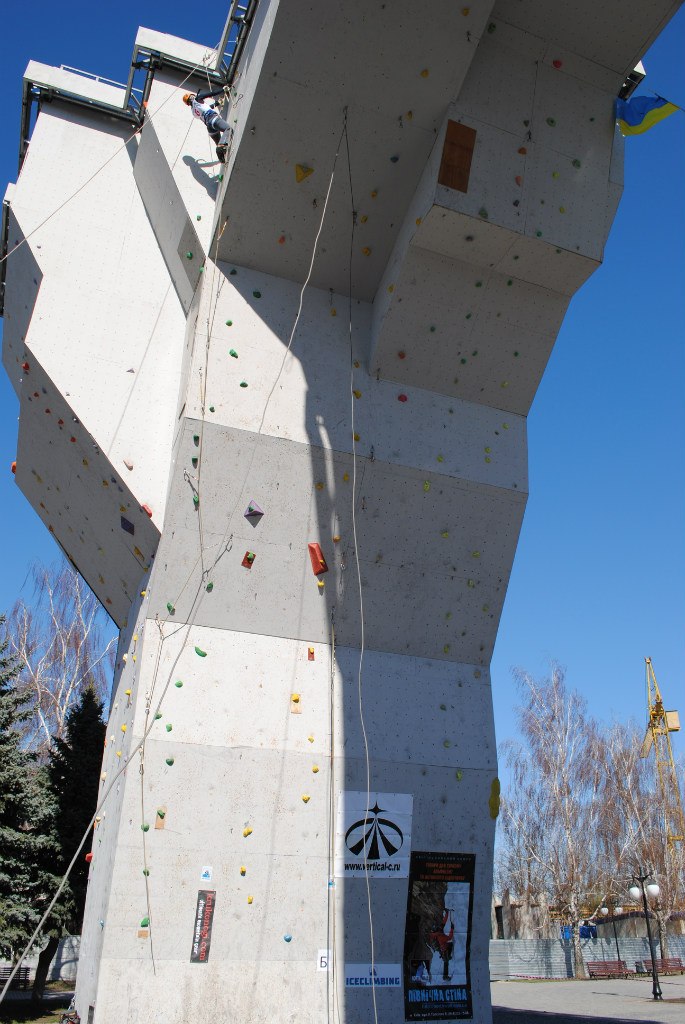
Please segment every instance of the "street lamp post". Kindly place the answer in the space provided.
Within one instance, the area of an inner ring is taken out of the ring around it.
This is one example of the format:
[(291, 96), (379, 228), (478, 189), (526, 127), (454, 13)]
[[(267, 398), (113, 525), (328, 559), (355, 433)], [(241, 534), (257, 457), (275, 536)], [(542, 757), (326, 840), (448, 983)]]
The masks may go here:
[(621, 957), (620, 952), (616, 924), (616, 914), (620, 914), (624, 911), (622, 906), (617, 905), (615, 898), (612, 896), (608, 902), (608, 905), (602, 906), (600, 912), (605, 917), (609, 914), (609, 910), (611, 910), (611, 917), (618, 961), (621, 961)]
[(649, 910), (647, 900), (647, 894), (654, 898), (659, 897), (659, 886), (653, 882), (649, 882), (645, 887), (645, 882), (652, 877), (640, 868), (638, 872), (632, 874), (633, 882), (639, 882), (639, 886), (634, 884), (629, 890), (631, 898), (636, 901), (642, 896), (643, 906), (647, 929), (652, 969), (653, 986), (652, 990), (654, 1000), (659, 1000), (663, 998), (656, 967), (649, 916)]

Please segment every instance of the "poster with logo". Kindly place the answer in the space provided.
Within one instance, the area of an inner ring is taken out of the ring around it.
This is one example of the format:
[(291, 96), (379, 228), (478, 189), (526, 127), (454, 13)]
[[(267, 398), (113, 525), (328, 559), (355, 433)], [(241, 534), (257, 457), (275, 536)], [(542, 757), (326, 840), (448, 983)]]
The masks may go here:
[(475, 859), (475, 854), (412, 852), (411, 857), (403, 968), (404, 978), (405, 1019), (409, 1021), (450, 1020), (473, 1017), (470, 974), (470, 947)]
[(193, 934), (193, 939), (190, 958), (190, 963), (204, 963), (208, 962), (216, 897), (216, 891), (200, 890), (198, 894)]
[(336, 877), (355, 877), (364, 879), (366, 869), (371, 877), (396, 879), (408, 877), (413, 803), (413, 796), (409, 794), (345, 791), (339, 793), (336, 833), (336, 858), (335, 871)]

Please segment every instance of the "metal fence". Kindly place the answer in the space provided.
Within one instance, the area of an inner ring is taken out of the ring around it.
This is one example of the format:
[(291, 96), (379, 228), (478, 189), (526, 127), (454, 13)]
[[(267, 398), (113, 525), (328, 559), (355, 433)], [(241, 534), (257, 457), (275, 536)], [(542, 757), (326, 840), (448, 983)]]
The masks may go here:
[[(509, 978), (573, 978), (575, 974), (575, 960), (571, 941), (558, 939), (507, 939), (490, 941), (489, 954), (491, 980), (501, 980)], [(620, 959), (624, 960), (628, 968), (634, 970), (637, 963), (651, 958), (647, 938), (619, 938)], [(616, 946), (613, 938), (581, 939), (581, 948), (584, 961), (617, 959)], [(668, 942), (669, 956), (681, 958), (685, 964), (685, 936), (669, 936)], [(659, 956), (658, 944), (655, 940), (656, 952)]]

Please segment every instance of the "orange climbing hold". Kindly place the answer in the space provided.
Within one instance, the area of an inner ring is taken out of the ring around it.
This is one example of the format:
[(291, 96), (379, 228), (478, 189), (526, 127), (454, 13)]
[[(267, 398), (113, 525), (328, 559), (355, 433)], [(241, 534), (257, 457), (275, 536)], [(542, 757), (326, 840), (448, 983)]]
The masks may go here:
[(309, 646), (311, 647), (308, 647), (308, 661), (313, 662), (315, 659), (315, 651), (314, 647)]
[(11, 463), (11, 472), (16, 475), (16, 471), (17, 465), (16, 460)]
[(526, 155), (527, 151), (526, 147), (521, 146), (518, 150), (519, 155)]
[(318, 543), (309, 543), (308, 547), (313, 573), (318, 576), (328, 571), (328, 567), (320, 546)]

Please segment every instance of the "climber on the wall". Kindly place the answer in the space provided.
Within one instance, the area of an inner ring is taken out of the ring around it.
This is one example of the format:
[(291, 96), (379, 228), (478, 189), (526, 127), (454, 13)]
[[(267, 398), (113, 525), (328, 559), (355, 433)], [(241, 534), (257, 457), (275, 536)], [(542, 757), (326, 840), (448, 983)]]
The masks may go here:
[(192, 108), (193, 115), (204, 122), (210, 135), (216, 146), (216, 154), (221, 163), (225, 163), (227, 151), (227, 142), (221, 143), (222, 134), (226, 132), (229, 127), (227, 123), (216, 111), (212, 106), (204, 103), (203, 101), (215, 96), (224, 95), (224, 87), (214, 90), (202, 89), (195, 95), (187, 93), (183, 96), (184, 103)]

